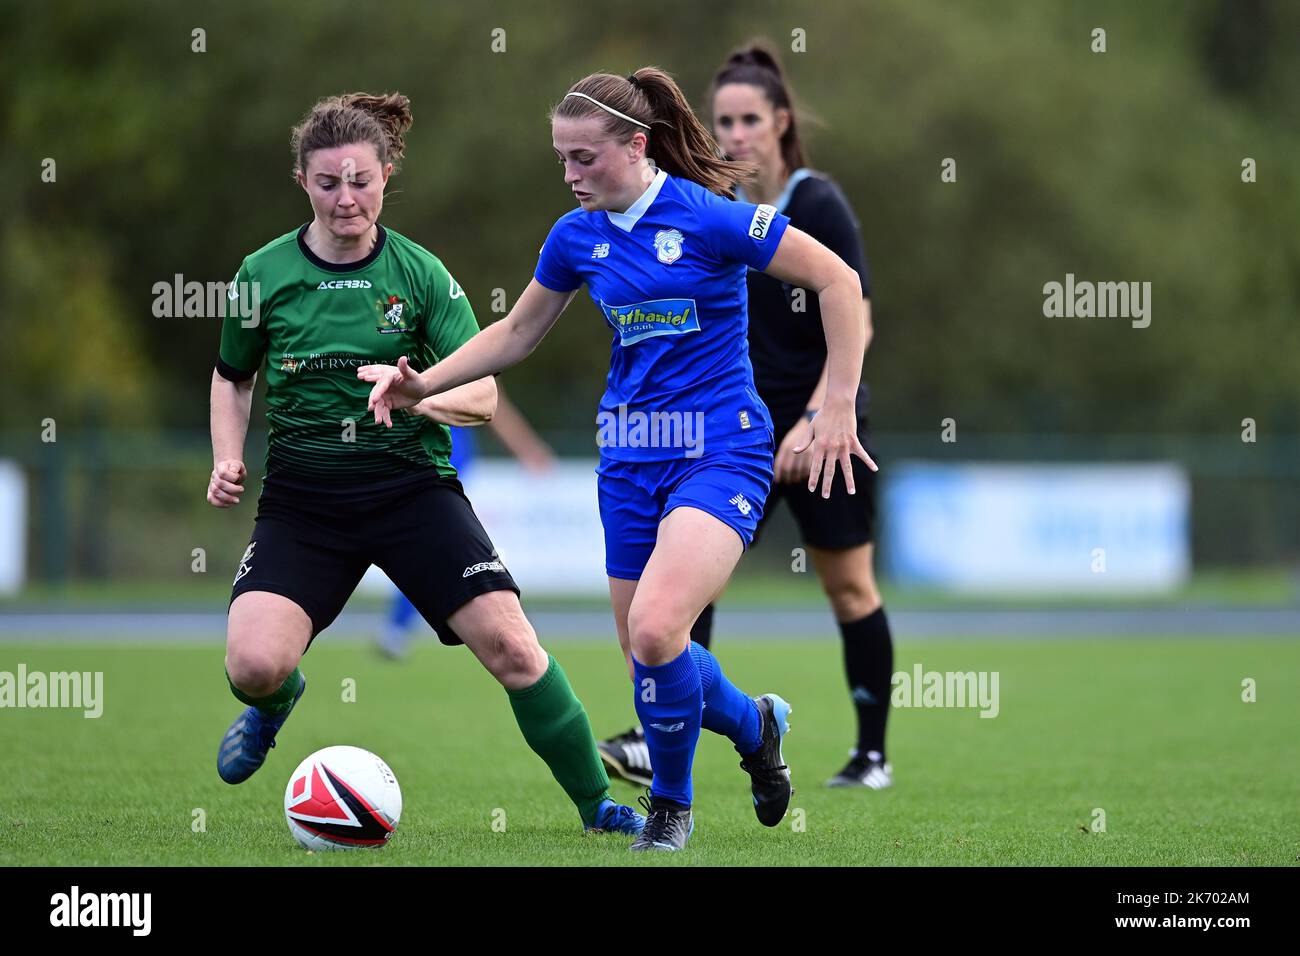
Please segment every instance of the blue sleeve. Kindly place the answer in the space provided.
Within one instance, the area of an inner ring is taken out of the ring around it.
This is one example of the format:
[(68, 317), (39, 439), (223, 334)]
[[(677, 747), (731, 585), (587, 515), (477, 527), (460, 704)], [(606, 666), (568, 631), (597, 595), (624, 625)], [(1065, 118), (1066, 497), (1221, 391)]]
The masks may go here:
[(552, 228), (540, 252), (534, 276), (537, 281), (553, 291), (568, 293), (582, 286), (582, 280), (572, 268), (568, 251), (571, 245), (567, 238), (564, 220), (560, 220)]
[(722, 261), (742, 263), (758, 271), (766, 269), (790, 220), (772, 205), (730, 201), (720, 198), (708, 206), (706, 212), (706, 233), (716, 257)]

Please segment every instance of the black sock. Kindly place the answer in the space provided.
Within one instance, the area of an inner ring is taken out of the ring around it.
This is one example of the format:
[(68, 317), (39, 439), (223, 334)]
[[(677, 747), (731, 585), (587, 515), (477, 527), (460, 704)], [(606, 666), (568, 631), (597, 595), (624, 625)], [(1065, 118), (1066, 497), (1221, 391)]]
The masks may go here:
[(855, 621), (838, 623), (843, 639), (845, 668), (852, 701), (856, 711), (858, 724), (857, 748), (860, 755), (877, 750), (882, 762), (885, 758), (885, 732), (890, 700), (893, 659), (892, 639), (884, 608), (880, 607), (870, 615)]
[(691, 629), (690, 638), (692, 642), (698, 644), (708, 650), (711, 641), (714, 613), (714, 605), (709, 603), (700, 613)]

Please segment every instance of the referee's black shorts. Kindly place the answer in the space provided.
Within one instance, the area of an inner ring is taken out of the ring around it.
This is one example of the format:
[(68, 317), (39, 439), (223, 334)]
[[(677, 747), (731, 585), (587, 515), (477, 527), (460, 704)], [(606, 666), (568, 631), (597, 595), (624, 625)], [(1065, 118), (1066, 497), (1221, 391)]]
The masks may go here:
[(473, 510), (459, 481), (430, 472), (429, 476), (390, 493), (341, 495), (332, 490), (315, 493), (300, 484), (278, 483), (269, 476), (264, 483), (252, 538), (236, 572), (230, 601), (250, 590), (280, 594), (301, 606), (312, 620), (312, 639), (334, 621), (371, 564), (379, 566), (422, 615), (444, 644), (463, 644), (446, 619), (475, 596), (494, 590), (519, 590)]
[[(764, 507), (763, 516), (755, 536), (755, 543), (779, 502), (785, 500), (798, 526), (802, 542), (807, 546), (827, 550), (847, 550), (873, 541), (875, 532), (877, 476), (862, 460), (852, 456), (855, 494), (849, 495), (842, 470), (837, 466), (830, 497), (822, 498), (820, 486), (816, 492), (809, 492), (805, 481), (794, 483), (773, 483)], [(774, 415), (776, 441), (778, 445), (797, 420), (784, 415), (779, 421)], [(866, 416), (859, 411), (859, 440), (873, 458)]]

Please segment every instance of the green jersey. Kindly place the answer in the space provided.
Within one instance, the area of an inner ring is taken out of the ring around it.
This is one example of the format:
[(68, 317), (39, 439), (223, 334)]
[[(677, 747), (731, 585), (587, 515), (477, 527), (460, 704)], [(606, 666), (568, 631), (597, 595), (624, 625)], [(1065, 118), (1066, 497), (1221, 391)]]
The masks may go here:
[(356, 369), (367, 364), (395, 364), (402, 355), (419, 371), (449, 355), (479, 330), (468, 298), (437, 257), (407, 238), (379, 225), (376, 246), (363, 260), (342, 264), (325, 262), (306, 247), (306, 225), (269, 243), (243, 261), (228, 296), (252, 295), (256, 308), (240, 303), (224, 318), (217, 371), (231, 381), (247, 380), (266, 364), (268, 419), (267, 475), (290, 476), (299, 484), (365, 486), (435, 472), (452, 477), (450, 429), (419, 415), (394, 414), (392, 429), (376, 422), (366, 406), (372, 385), (357, 378)]

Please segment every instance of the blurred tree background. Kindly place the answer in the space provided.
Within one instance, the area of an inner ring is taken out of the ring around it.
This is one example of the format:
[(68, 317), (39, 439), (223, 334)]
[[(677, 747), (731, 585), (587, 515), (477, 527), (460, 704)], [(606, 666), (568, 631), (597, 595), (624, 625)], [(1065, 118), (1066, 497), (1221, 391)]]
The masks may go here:
[[(876, 339), (867, 363), (876, 429), (938, 437), (941, 418), (955, 417), (963, 434), (1207, 436), (1236, 445), (1243, 417), (1255, 418), (1262, 436), (1300, 435), (1300, 5), (1282, 0), (975, 2), (805, 0), (643, 4), (471, 3), (47, 2), (4, 1), (0, 64), (0, 166), (7, 186), (0, 260), (4, 449), (23, 456), (47, 417), (71, 434), (112, 427), (115, 456), (132, 455), (130, 435), (195, 428), (198, 471), (186, 464), (184, 509), (202, 523), (203, 438), (219, 320), (153, 317), (153, 283), (172, 280), (227, 281), (244, 255), (309, 218), (307, 199), (290, 179), (289, 129), (318, 97), (339, 92), (400, 90), (412, 98), (416, 118), (403, 171), (391, 183), (383, 221), (439, 254), (469, 294), (483, 325), (495, 319), (494, 289), (511, 305), (528, 280), (546, 230), (573, 204), (551, 153), (547, 109), (585, 73), (657, 64), (672, 72), (702, 114), (710, 75), (730, 50), (751, 36), (768, 36), (782, 51), (797, 97), (820, 121), (809, 126), (811, 164), (837, 178), (857, 210), (873, 275)], [(563, 452), (592, 454), (594, 411), (608, 361), (609, 330), (583, 297), (530, 360), (503, 377), (515, 400)], [(1141, 330), (1123, 320), (1044, 318), (1043, 283), (1077, 279), (1152, 282), (1152, 325)], [(182, 493), (127, 483), (102, 521), (130, 527), (132, 499)], [(956, 159), (957, 182), (940, 182), (940, 162)], [(1256, 161), (1258, 182), (1242, 183), (1242, 159)], [(1093, 53), (1092, 30), (1105, 28), (1107, 52)], [(55, 182), (41, 181), (44, 159), (57, 162)], [(193, 30), (204, 30), (205, 52), (194, 52)]]

